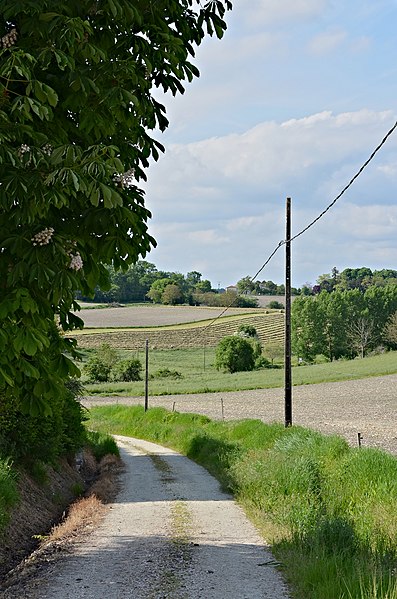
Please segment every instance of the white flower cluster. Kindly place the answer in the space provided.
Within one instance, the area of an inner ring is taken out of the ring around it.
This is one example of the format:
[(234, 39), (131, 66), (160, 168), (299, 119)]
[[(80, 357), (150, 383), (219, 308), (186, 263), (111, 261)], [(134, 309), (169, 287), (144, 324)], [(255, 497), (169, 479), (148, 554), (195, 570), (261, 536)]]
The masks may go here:
[(32, 237), (31, 240), (33, 242), (33, 246), (41, 246), (48, 245), (50, 242), (52, 238), (54, 231), (55, 230), (51, 227), (43, 230)]
[(71, 258), (69, 266), (70, 269), (77, 271), (82, 269), (83, 267), (83, 261), (79, 253), (78, 252), (75, 254), (70, 254), (70, 258)]
[(134, 178), (134, 171), (135, 170), (131, 169), (121, 174), (115, 174), (113, 177), (113, 181), (118, 184), (124, 189), (125, 188), (131, 188), (134, 184), (135, 179)]
[(51, 144), (47, 143), (42, 148), (42, 152), (47, 155), (50, 156), (53, 150)]
[(26, 153), (30, 151), (30, 146), (29, 146), (26, 144), (22, 144), (19, 149), (18, 152), (21, 156)]
[(1, 38), (1, 42), (4, 49), (9, 48), (14, 45), (17, 39), (17, 31), (14, 27), (10, 32), (5, 35)]

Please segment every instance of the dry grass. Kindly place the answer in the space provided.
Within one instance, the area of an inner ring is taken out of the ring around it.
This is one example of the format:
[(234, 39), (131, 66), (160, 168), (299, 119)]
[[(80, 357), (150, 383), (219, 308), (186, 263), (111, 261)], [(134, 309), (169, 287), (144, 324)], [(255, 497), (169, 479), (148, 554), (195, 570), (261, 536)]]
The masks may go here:
[(105, 511), (105, 505), (94, 495), (80, 499), (71, 505), (66, 519), (60, 524), (54, 527), (47, 538), (46, 543), (52, 543), (58, 541), (64, 541), (72, 538), (84, 531), (87, 532), (95, 527), (101, 520)]
[[(101, 461), (99, 465), (99, 476), (90, 487), (86, 496), (75, 501), (70, 507), (66, 518), (59, 524), (54, 527), (49, 534), (44, 544), (46, 545), (57, 542), (66, 542), (70, 541), (76, 537), (89, 532), (95, 528), (100, 522), (106, 512), (106, 504), (111, 502), (114, 499), (119, 488), (118, 479), (118, 474), (122, 466), (120, 458), (113, 455), (106, 455)], [(84, 458), (90, 460), (90, 453)]]

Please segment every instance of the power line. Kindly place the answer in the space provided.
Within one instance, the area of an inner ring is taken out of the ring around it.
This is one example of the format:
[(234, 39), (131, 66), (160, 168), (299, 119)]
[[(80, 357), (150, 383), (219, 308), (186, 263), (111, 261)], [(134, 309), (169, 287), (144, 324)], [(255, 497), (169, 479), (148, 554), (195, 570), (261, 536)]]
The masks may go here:
[[(299, 232), (289, 239), (291, 242), (304, 234), (320, 220), (337, 202), (352, 185), (355, 181), (362, 173), (392, 134), (397, 129), (397, 120), (392, 128), (387, 133), (382, 140), (348, 183), (334, 199), (321, 213)], [(269, 263), (273, 257), (282, 246), (286, 244), (286, 240), (281, 240), (268, 257), (256, 273), (256, 274), (249, 278), (252, 283)], [(224, 315), (229, 308), (233, 306), (237, 298), (237, 296), (228, 306), (202, 330), (202, 334), (216, 322), (220, 318)]]
[(329, 205), (311, 222), (303, 229), (298, 233), (291, 238), (291, 242), (303, 234), (324, 216), (336, 203), (342, 196), (351, 186), (354, 182), (361, 174), (373, 159), (377, 153), (385, 143), (389, 137), (390, 137), (397, 127), (397, 120), (395, 123), (369, 157), (349, 182)]

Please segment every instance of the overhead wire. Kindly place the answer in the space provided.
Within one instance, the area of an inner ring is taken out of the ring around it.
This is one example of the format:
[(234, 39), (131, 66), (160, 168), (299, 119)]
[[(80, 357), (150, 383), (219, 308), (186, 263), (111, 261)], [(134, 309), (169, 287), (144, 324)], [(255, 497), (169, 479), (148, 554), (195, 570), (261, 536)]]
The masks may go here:
[[(315, 218), (307, 225), (295, 235), (291, 237), (289, 241), (292, 242), (304, 234), (320, 220), (338, 201), (353, 184), (366, 168), (389, 138), (397, 128), (397, 120), (390, 130), (386, 134), (378, 145), (373, 151), (369, 157), (340, 192), (326, 208)], [(280, 248), (288, 242), (284, 239), (279, 242), (259, 269), (256, 274), (249, 278), (249, 282), (253, 282), (269, 263)], [(233, 306), (237, 299), (237, 295), (230, 304), (224, 308), (222, 312), (205, 327), (202, 330), (200, 334), (204, 334), (207, 330)]]

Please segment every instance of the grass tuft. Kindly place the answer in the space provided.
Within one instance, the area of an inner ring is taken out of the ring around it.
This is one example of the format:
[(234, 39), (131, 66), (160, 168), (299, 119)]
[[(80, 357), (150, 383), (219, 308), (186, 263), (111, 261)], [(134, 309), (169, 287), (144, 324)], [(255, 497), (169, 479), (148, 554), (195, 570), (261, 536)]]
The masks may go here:
[(11, 467), (12, 465), (10, 459), (0, 459), (0, 533), (5, 527), (9, 520), (10, 510), (17, 502), (19, 498), (16, 485), (16, 476)]

